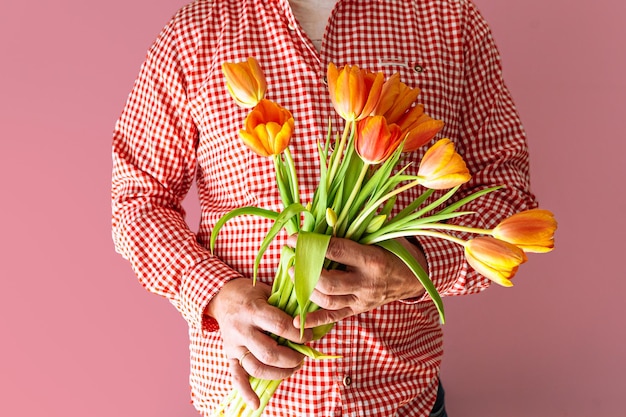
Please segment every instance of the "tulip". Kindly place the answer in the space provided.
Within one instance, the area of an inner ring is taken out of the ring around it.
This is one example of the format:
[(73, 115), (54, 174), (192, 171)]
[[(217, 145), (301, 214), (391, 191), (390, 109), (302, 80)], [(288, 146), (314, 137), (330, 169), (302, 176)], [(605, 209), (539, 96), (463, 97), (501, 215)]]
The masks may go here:
[(431, 140), (436, 134), (440, 132), (444, 125), (443, 121), (434, 119), (424, 112), (424, 106), (419, 104), (408, 111), (397, 123), (406, 135), (405, 144), (403, 152), (413, 152)]
[(455, 151), (453, 142), (448, 139), (441, 139), (428, 149), (421, 162), (418, 172), (418, 180), (420, 184), (428, 188), (439, 190), (449, 189), (465, 183), (471, 178), (470, 174), (462, 157)]
[(411, 108), (420, 92), (420, 88), (412, 88), (400, 81), (400, 77), (398, 73), (394, 73), (384, 84), (382, 88), (381, 97), (376, 107), (372, 113), (376, 115), (381, 115), (385, 117), (389, 123), (397, 123), (404, 114)]
[(245, 108), (251, 108), (257, 105), (264, 97), (267, 86), (264, 75), (255, 58), (248, 58), (246, 62), (234, 63), (223, 63), (222, 70), (225, 76), (227, 89), (238, 105)]
[(420, 92), (420, 88), (412, 88), (401, 82), (398, 73), (395, 73), (384, 83), (380, 100), (373, 113), (382, 115), (387, 119), (388, 123), (395, 123), (399, 125), (403, 132), (405, 139), (404, 152), (413, 152), (431, 140), (443, 127), (444, 123), (439, 120), (433, 119), (424, 112), (424, 106), (421, 104), (412, 107)]
[(355, 65), (351, 66), (347, 65), (340, 70), (331, 62), (328, 67), (327, 78), (330, 95), (331, 100), (336, 111), (345, 121), (357, 121), (362, 119), (371, 114), (380, 100), (384, 79), (383, 73), (374, 73), (370, 71), (361, 69)]
[(542, 209), (531, 209), (513, 215), (504, 220), (497, 226), (493, 229), (492, 234), (495, 238), (511, 243), (519, 247), (526, 252), (543, 253), (551, 251), (554, 247), (554, 234), (557, 227), (557, 223), (552, 212)]
[(382, 116), (370, 116), (358, 122), (357, 127), (357, 132), (354, 145), (357, 153), (365, 163), (371, 165), (378, 164), (386, 160), (398, 147), (402, 143), (401, 129), (395, 124), (388, 125), (386, 119)]
[(520, 265), (528, 260), (526, 255), (520, 248), (510, 243), (486, 236), (483, 236), (472, 239), (465, 243), (465, 255), (468, 262), (478, 273), (491, 280), (503, 286), (509, 287), (513, 285), (510, 280), (516, 273)]
[(277, 155), (281, 153), (286, 149), (288, 145), (294, 130), (294, 119), (291, 113), (277, 104), (269, 100), (263, 99), (251, 110), (244, 122), (244, 129), (239, 131), (240, 136), (246, 145), (259, 155), (264, 156)]

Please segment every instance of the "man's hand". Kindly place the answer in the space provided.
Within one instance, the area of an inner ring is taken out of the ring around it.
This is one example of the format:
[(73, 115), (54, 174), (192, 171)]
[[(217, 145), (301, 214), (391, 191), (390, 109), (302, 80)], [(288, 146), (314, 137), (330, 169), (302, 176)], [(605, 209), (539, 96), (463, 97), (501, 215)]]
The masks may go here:
[(293, 326), (293, 320), (288, 314), (266, 303), (272, 289), (268, 286), (258, 282), (254, 286), (251, 279), (241, 278), (227, 282), (205, 309), (206, 314), (216, 319), (220, 326), (225, 354), (230, 360), (230, 370), (234, 387), (239, 390), (247, 404), (257, 409), (260, 405), (259, 400), (249, 384), (249, 375), (264, 379), (271, 379), (275, 380), (287, 378), (301, 367), (303, 355), (289, 348), (279, 345), (268, 333), (274, 334), (297, 343), (305, 343), (311, 340), (313, 333), (309, 330), (305, 332), (304, 339), (300, 339), (300, 330)]
[[(320, 306), (320, 310), (307, 314), (305, 326), (309, 328), (336, 322), (347, 317), (368, 311), (393, 301), (421, 296), (425, 290), (419, 281), (405, 264), (393, 254), (375, 245), (363, 245), (348, 239), (332, 237), (325, 257), (346, 266), (345, 270), (323, 270), (310, 300)], [(427, 272), (426, 258), (420, 249), (405, 239), (397, 239), (401, 244), (410, 251)], [(294, 324), (297, 328), (300, 324), (299, 317), (295, 317)], [(289, 244), (295, 245), (295, 237), (290, 237)]]

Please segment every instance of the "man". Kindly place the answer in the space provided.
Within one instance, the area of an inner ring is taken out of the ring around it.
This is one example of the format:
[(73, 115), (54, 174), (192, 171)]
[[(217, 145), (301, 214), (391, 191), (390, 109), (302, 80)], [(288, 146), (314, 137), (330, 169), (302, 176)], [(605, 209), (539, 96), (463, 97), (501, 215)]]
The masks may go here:
[[(498, 54), (486, 24), (470, 0), (423, 1), (351, 0), (309, 2), (278, 0), (199, 0), (183, 8), (168, 24), (150, 50), (114, 134), (113, 220), (116, 249), (130, 261), (144, 287), (168, 298), (190, 324), (191, 387), (194, 406), (208, 416), (234, 386), (253, 407), (259, 402), (248, 383), (248, 376), (284, 380), (265, 410), (267, 416), (446, 416), (441, 394), (437, 400), (443, 337), (436, 309), (419, 283), (400, 261), (380, 248), (334, 238), (326, 256), (346, 266), (345, 271), (323, 272), (312, 299), (323, 308), (307, 317), (307, 326), (336, 322), (332, 331), (312, 346), (341, 359), (314, 362), (274, 342), (267, 332), (298, 342), (312, 340), (309, 329), (302, 340), (293, 319), (266, 303), (279, 251), (287, 236), (280, 236), (270, 247), (259, 270), (259, 283), (251, 285), (252, 266), (261, 241), (271, 224), (264, 219), (241, 217), (223, 227), (215, 255), (206, 250), (211, 230), (219, 218), (233, 208), (251, 205), (280, 210), (271, 161), (252, 154), (236, 137), (246, 113), (234, 104), (225, 87), (220, 64), (256, 57), (268, 81), (267, 96), (293, 112), (297, 130), (290, 144), (296, 162), (303, 201), (312, 196), (317, 180), (317, 141), (325, 137), (329, 116), (339, 126), (324, 82), (327, 63), (355, 65), (389, 75), (396, 71), (408, 86), (421, 88), (420, 100), (430, 115), (446, 123), (441, 136), (452, 139), (474, 177), (458, 194), (458, 199), (477, 189), (506, 183), (505, 187), (463, 208), (480, 214), (469, 221), (490, 228), (509, 214), (536, 206), (528, 182), (528, 154), (524, 133), (501, 74)], [(400, 240), (424, 266), (442, 296), (476, 293), (490, 284), (464, 261), (462, 248), (434, 238)], [(181, 203), (196, 176), (202, 215), (198, 235), (188, 230)], [(414, 174), (424, 149), (411, 154), (408, 172)], [(401, 195), (396, 206), (403, 207), (418, 196), (416, 190)]]

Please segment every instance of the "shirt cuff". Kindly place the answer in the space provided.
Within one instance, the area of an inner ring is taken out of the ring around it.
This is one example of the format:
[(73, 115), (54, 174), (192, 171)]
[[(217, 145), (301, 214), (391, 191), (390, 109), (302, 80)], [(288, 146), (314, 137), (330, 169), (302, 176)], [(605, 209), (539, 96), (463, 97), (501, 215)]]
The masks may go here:
[(216, 320), (211, 317), (203, 315), (206, 307), (211, 300), (221, 289), (230, 280), (243, 277), (242, 275), (232, 269), (214, 256), (194, 265), (183, 277), (180, 290), (180, 296), (178, 309), (188, 323), (190, 327), (205, 330), (203, 331), (212, 332), (218, 330), (219, 326)]

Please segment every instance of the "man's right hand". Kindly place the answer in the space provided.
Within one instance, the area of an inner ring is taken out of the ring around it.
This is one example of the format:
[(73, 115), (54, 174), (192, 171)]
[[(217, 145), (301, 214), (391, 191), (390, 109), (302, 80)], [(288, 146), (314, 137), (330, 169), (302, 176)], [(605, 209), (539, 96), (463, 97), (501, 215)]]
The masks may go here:
[(294, 326), (292, 317), (281, 310), (268, 304), (267, 300), (271, 292), (271, 288), (263, 283), (252, 284), (252, 279), (240, 278), (227, 282), (208, 305), (205, 312), (219, 323), (222, 336), (224, 353), (230, 359), (230, 370), (234, 387), (239, 390), (246, 403), (256, 409), (260, 406), (259, 399), (249, 385), (249, 375), (263, 379), (277, 380), (287, 378), (301, 367), (304, 356), (288, 347), (280, 346), (268, 333), (279, 336), (297, 343), (306, 343), (312, 339), (312, 330), (305, 331), (304, 338), (300, 339), (300, 330)]

